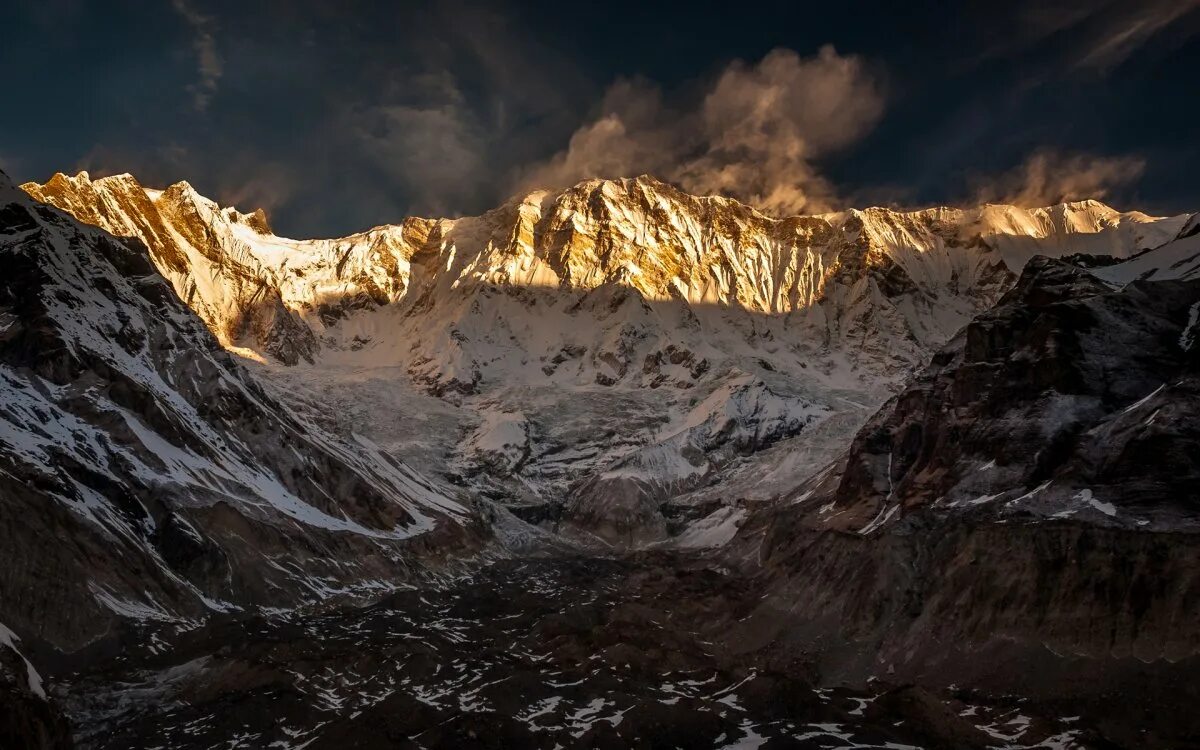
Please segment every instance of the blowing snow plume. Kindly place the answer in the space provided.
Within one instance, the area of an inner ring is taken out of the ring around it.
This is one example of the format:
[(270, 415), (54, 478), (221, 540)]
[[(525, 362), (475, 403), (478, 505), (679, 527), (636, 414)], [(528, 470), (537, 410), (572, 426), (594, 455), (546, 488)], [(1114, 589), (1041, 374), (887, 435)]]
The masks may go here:
[(612, 178), (650, 173), (677, 183), (691, 193), (728, 195), (778, 215), (829, 210), (835, 201), (834, 187), (815, 169), (814, 160), (856, 142), (874, 127), (885, 107), (881, 87), (858, 57), (839, 55), (832, 46), (824, 46), (815, 57), (805, 58), (788, 49), (775, 49), (755, 65), (737, 60), (726, 67), (695, 105), (679, 107), (668, 104), (660, 87), (643, 79), (619, 79), (607, 91), (597, 116), (574, 132), (568, 147), (525, 175), (521, 187), (563, 186), (594, 177)]
[(1034, 153), (1021, 165), (991, 180), (980, 180), (976, 189), (976, 201), (1017, 205), (1024, 207), (1041, 207), (1074, 200), (1093, 199), (1101, 200), (1107, 197), (1113, 188), (1130, 183), (1141, 176), (1146, 164), (1141, 158), (1126, 156), (1114, 157), (1085, 154), (1065, 154), (1048, 150), (1042, 150)]

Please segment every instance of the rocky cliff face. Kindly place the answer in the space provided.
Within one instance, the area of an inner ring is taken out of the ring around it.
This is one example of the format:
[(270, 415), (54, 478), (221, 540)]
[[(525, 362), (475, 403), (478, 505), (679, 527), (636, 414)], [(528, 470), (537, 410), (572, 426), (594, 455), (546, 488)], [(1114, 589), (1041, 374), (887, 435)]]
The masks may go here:
[(1198, 356), (1192, 341), (1194, 309), (1200, 298), (1200, 283), (1193, 281), (1135, 282), (1116, 290), (1080, 267), (1039, 258), (1028, 265), (1020, 281), (995, 308), (974, 318), (893, 401), (864, 427), (851, 446), (850, 457), (827, 511), (831, 525), (848, 530), (877, 529), (925, 506), (952, 514), (964, 508), (1032, 518), (1087, 518), (1094, 523), (1162, 530), (1191, 529), (1199, 510), (1189, 490), (1200, 477), (1200, 432), (1195, 428)]
[(185, 622), (244, 608), (294, 606), (391, 587), (420, 570), (424, 558), (471, 545), (473, 516), (452, 488), (424, 478), (358, 435), (335, 434), (293, 412), (234, 361), (158, 272), (138, 240), (121, 240), (29, 198), (4, 182), (0, 193), (0, 391), (0, 591), (7, 625), (31, 640), (71, 651), (117, 633), (123, 622)]

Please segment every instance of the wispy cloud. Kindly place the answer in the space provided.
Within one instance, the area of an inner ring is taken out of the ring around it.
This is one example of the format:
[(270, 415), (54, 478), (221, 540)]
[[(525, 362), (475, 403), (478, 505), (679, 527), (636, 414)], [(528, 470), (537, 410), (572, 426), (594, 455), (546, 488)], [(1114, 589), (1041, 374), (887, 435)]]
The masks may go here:
[(12, 177), (20, 173), (21, 161), (16, 157), (9, 153), (0, 152), (0, 170)]
[(213, 160), (202, 151), (195, 151), (172, 141), (158, 146), (135, 149), (114, 149), (102, 146), (95, 147), (74, 163), (73, 169), (87, 171), (94, 178), (130, 171), (144, 186), (162, 188), (179, 181), (188, 181), (204, 194), (224, 206), (233, 206), (245, 211), (262, 208), (269, 214), (277, 210), (294, 198), (305, 177), (303, 169), (294, 164), (268, 160), (252, 150), (231, 151), (227, 159)]
[(706, 88), (702, 99), (690, 106), (672, 106), (659, 86), (644, 80), (620, 80), (609, 87), (596, 117), (575, 131), (566, 149), (524, 173), (518, 183), (524, 187), (564, 186), (586, 178), (631, 176), (647, 172), (675, 182), (695, 193), (733, 196), (776, 214), (825, 211), (836, 201), (834, 187), (819, 173), (814, 160), (854, 143), (873, 128), (885, 108), (880, 84), (858, 57), (841, 55), (828, 45), (808, 59), (788, 49), (775, 49), (756, 64), (738, 61), (731, 64)]
[(1106, 70), (1117, 67), (1173, 24), (1200, 7), (1200, 0), (1145, 0), (1139, 3), (1133, 3), (1128, 11), (1116, 14), (1102, 22), (1089, 36), (1088, 42), (1075, 62), (1076, 67)]
[(190, 5), (188, 0), (172, 0), (172, 6), (190, 26), (193, 34), (192, 43), (198, 66), (198, 81), (188, 87), (193, 99), (193, 104), (197, 111), (205, 111), (216, 92), (223, 73), (223, 62), (218, 52), (215, 38), (216, 24), (213, 18), (200, 12)]
[(513, 171), (545, 154), (546, 143), (564, 140), (576, 123), (577, 114), (594, 91), (569, 59), (542, 45), (538, 38), (494, 8), (451, 1), (411, 13), (409, 55), (401, 64), (389, 66), (385, 79), (358, 93), (356, 99), (332, 110), (331, 122), (322, 125), (326, 143), (339, 145), (370, 176), (347, 188), (357, 193), (374, 192), (377, 196), (360, 199), (376, 205), (394, 204), (393, 219), (401, 210), (426, 215), (457, 215), (489, 209), (505, 197)]
[(1027, 207), (1041, 207), (1069, 201), (1089, 199), (1104, 200), (1114, 188), (1131, 183), (1140, 177), (1145, 167), (1145, 161), (1136, 156), (1105, 156), (1078, 153), (1066, 154), (1051, 150), (1040, 150), (1030, 155), (1023, 164), (996, 178), (976, 180), (976, 199), (980, 202), (1004, 203)]
[(462, 93), (454, 76), (447, 71), (412, 76), (408, 81), (405, 96), (384, 103), (359, 106), (348, 113), (341, 128), (355, 138), (362, 149), (369, 154), (389, 181), (412, 196), (411, 210), (430, 215), (452, 213), (476, 199), (479, 186), (491, 170), (486, 158), (487, 129)]
[(1015, 39), (1008, 48), (993, 51), (999, 53), (1018, 53), (1043, 44), (1058, 52), (1055, 56), (1065, 71), (1091, 71), (1105, 73), (1118, 67), (1149, 45), (1172, 35), (1185, 39), (1200, 31), (1200, 25), (1182, 22), (1200, 8), (1200, 0), (1142, 0), (1135, 2), (1120, 0), (1049, 0), (1022, 7), (1018, 18), (1019, 29)]

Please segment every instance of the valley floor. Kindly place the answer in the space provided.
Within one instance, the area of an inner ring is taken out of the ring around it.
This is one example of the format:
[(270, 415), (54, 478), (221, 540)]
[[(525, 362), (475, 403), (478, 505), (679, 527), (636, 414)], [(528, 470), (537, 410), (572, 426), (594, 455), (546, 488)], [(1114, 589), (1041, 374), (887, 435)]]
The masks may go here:
[(749, 581), (703, 557), (655, 551), (618, 558), (569, 556), (504, 560), (445, 586), (404, 591), (370, 607), (308, 615), (292, 613), (212, 624), (191, 631), (149, 630), (134, 634), (124, 654), (91, 665), (85, 673), (54, 675), (57, 695), (71, 717), (79, 745), (92, 748), (312, 748), (382, 747), (531, 748), (579, 747), (782, 748), (1102, 747), (1078, 717), (1065, 716), (1063, 707), (1034, 707), (1018, 698), (996, 702), (961, 691), (942, 694), (872, 682), (862, 691), (821, 687), (800, 653), (740, 653), (729, 637), (730, 626), (751, 611), (759, 597)]

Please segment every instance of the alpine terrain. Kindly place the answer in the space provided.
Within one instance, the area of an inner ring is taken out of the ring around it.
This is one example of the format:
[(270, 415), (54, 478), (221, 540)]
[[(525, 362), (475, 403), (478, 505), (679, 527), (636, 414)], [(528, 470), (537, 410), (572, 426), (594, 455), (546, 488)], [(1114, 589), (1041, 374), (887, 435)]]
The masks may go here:
[(696, 196), (648, 175), (525, 194), (477, 217), (407, 219), (339, 239), (295, 240), (274, 235), (265, 212), (218, 206), (183, 182), (158, 190), (126, 174), (94, 179), (84, 172), (16, 187), (0, 175), (0, 747), (554, 747), (1051, 748), (1186, 747), (1200, 739), (1200, 585), (1200, 217), (1121, 212), (1096, 201), (900, 211), (878, 208), (775, 219), (730, 198)]

